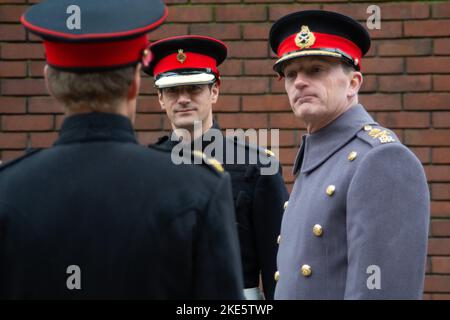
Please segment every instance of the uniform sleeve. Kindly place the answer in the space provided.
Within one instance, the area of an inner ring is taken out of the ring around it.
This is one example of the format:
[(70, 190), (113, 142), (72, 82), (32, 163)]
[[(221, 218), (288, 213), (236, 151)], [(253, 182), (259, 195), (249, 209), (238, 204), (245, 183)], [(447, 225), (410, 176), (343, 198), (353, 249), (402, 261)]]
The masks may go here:
[(429, 219), (429, 192), (423, 168), (417, 158), (402, 144), (386, 144), (374, 148), (363, 158), (351, 181), (347, 197), (347, 226), (348, 266), (345, 295), (345, 299), (420, 299), (422, 296), (425, 268)]
[(202, 213), (200, 219), (197, 232), (198, 232), (195, 251), (194, 274), (195, 299), (243, 299), (243, 288), (242, 269), (238, 239), (235, 220), (234, 206), (231, 191), (231, 182), (228, 174), (224, 174), (210, 200), (206, 212)]
[(253, 220), (255, 229), (256, 245), (258, 260), (261, 269), (264, 294), (267, 300), (272, 300), (274, 296), (275, 285), (274, 274), (276, 271), (276, 260), (278, 248), (277, 239), (280, 233), (281, 222), (284, 209), (283, 207), (288, 198), (288, 193), (282, 177), (281, 169), (274, 175), (260, 175), (256, 185), (253, 203)]

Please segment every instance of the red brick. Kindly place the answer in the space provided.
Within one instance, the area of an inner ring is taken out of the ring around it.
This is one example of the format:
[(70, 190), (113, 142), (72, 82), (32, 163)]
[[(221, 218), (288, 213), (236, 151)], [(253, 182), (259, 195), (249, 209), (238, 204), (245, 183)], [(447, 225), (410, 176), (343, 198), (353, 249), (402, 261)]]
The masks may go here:
[(4, 41), (9, 41), (24, 40), (26, 39), (25, 34), (25, 30), (23, 26), (18, 24), (0, 24), (0, 28), (1, 40)]
[(400, 110), (402, 106), (401, 101), (401, 94), (360, 94), (359, 99), (360, 103), (363, 104), (366, 109), (370, 111), (386, 111), (393, 110), (391, 111)]
[(236, 21), (240, 23), (248, 21), (263, 21), (267, 19), (267, 11), (265, 6), (254, 5), (252, 6), (221, 6), (220, 9), (216, 10), (216, 21)]
[(219, 71), (222, 76), (238, 76), (242, 74), (242, 60), (230, 59), (226, 59), (223, 64), (222, 63), (219, 67)]
[(136, 130), (160, 130), (162, 127), (162, 119), (163, 115), (153, 114), (137, 114), (136, 117), (134, 126)]
[(409, 76), (401, 75), (395, 76), (378, 76), (379, 90), (383, 92), (397, 92), (420, 91), (431, 91), (431, 76), (427, 75), (407, 75)]
[(29, 98), (28, 111), (30, 113), (63, 113), (64, 111), (62, 104), (57, 102), (54, 98), (50, 97), (31, 97), (33, 98)]
[(28, 71), (28, 76), (33, 77), (42, 77), (44, 73), (44, 68), (46, 64), (46, 62), (44, 61), (31, 61), (29, 62)]
[(137, 112), (140, 113), (160, 113), (164, 112), (161, 108), (159, 101), (158, 96), (154, 95), (155, 96), (149, 96), (139, 97), (137, 107)]
[(436, 91), (450, 91), (450, 75), (433, 75), (433, 90)]
[(159, 137), (166, 136), (164, 135), (169, 135), (170, 133), (166, 131), (138, 131), (137, 134), (137, 138), (140, 144), (142, 145), (146, 145), (153, 144), (157, 142)]
[(443, 182), (450, 181), (450, 166), (440, 165), (437, 166), (435, 165), (431, 166), (424, 166), (425, 171), (429, 182)]
[(271, 145), (273, 146), (288, 147), (297, 147), (297, 130), (280, 130), (279, 133), (279, 140), (278, 145), (275, 141), (271, 141)]
[(236, 129), (240, 128), (245, 129), (253, 128), (255, 129), (264, 128), (268, 128), (268, 118), (266, 114), (259, 114), (242, 113), (238, 114), (216, 114), (219, 123), (221, 128), (225, 129), (229, 128)]
[[(149, 33), (149, 38), (151, 41), (155, 41), (164, 38), (172, 36), (180, 35), (184, 35), (188, 34), (188, 25), (186, 24), (174, 24), (164, 23), (157, 29)], [(172, 8), (168, 9), (170, 10), (169, 16), (172, 15)]]
[(26, 101), (25, 98), (19, 97), (1, 97), (0, 95), (0, 114), (10, 114), (25, 113), (26, 109), (25, 105)]
[(20, 16), (24, 13), (27, 8), (27, 6), (19, 6), (3, 5), (1, 6), (0, 15), (0, 22), (19, 22)]
[[(271, 3), (276, 2), (273, 0), (244, 0), (244, 3)], [(282, 0), (277, 2), (285, 2), (287, 3), (294, 2), (294, 0)], [(336, 0), (339, 1), (344, 1), (342, 0)], [(309, 2), (307, 1), (301, 1), (304, 2)]]
[(240, 0), (191, 0), (192, 3), (207, 3), (211, 4), (224, 3), (238, 3), (242, 1)]
[(286, 92), (283, 79), (279, 79), (275, 77), (271, 77), (270, 80), (270, 92), (273, 93), (281, 93), (286, 95)]
[(377, 78), (376, 76), (366, 75), (368, 76), (364, 76), (363, 81), (362, 88), (361, 86), (360, 92), (365, 93), (369, 92), (373, 92), (377, 91), (378, 87), (378, 83)]
[(426, 21), (404, 21), (404, 32), (406, 37), (429, 37), (446, 36), (450, 36), (450, 20), (430, 20)]
[(298, 152), (298, 147), (295, 147), (291, 148), (280, 148), (280, 154), (279, 158), (280, 162), (281, 163), (285, 165), (291, 165), (294, 163), (296, 156)]
[(273, 111), (284, 111), (291, 110), (289, 102), (287, 95), (258, 95), (254, 96), (243, 96), (243, 111), (264, 111), (268, 112)]
[(20, 60), (25, 59), (44, 59), (44, 46), (40, 43), (36, 44), (24, 43), (1, 43), (1, 59), (16, 59)]
[(170, 6), (170, 12), (167, 19), (167, 22), (207, 22), (212, 20), (212, 7), (208, 6)]
[(433, 112), (432, 117), (432, 126), (435, 128), (450, 128), (450, 112)]
[(448, 110), (450, 103), (450, 93), (435, 93), (431, 94), (427, 93), (421, 94), (415, 94), (409, 93), (404, 95), (404, 108), (412, 110)]
[(155, 87), (154, 86), (154, 79), (147, 76), (146, 77), (142, 77), (141, 81), (140, 94), (143, 95), (148, 94), (152, 95), (156, 95), (157, 93), (157, 91)]
[(432, 151), (432, 159), (433, 163), (438, 164), (450, 164), (450, 148), (433, 148)]
[(403, 73), (404, 69), (404, 65), (403, 58), (369, 58), (364, 60), (363, 64), (364, 74), (378, 74), (391, 73), (389, 74), (396, 73)]
[(28, 115), (24, 116), (2, 116), (2, 131), (45, 131), (53, 129), (53, 116), (35, 115)]
[[(425, 19), (429, 17), (429, 8), (427, 4), (413, 3), (391, 4), (377, 4), (380, 8), (382, 20), (389, 20)], [(324, 5), (324, 10), (329, 10), (338, 12), (350, 16), (355, 19), (366, 21), (373, 13), (367, 13), (368, 3), (360, 4), (351, 3), (343, 5), (339, 4), (335, 5)], [(383, 21), (381, 21), (381, 26), (383, 29)]]
[(436, 129), (438, 130), (405, 130), (405, 142), (407, 145), (422, 146), (450, 146), (450, 130)]
[(222, 93), (234, 93), (232, 94), (241, 93), (255, 94), (260, 93), (266, 93), (268, 86), (269, 82), (267, 78), (259, 77), (241, 77), (237, 78), (223, 78), (221, 86)]
[(26, 76), (26, 66), (25, 62), (0, 61), (0, 77), (22, 77)]
[(432, 4), (432, 14), (433, 18), (446, 18), (450, 17), (450, 3), (434, 3), (436, 4)]
[(450, 217), (450, 202), (442, 201), (432, 201), (431, 204), (431, 213), (432, 217), (437, 217), (446, 218)]
[(432, 300), (432, 294), (426, 293), (424, 293), (422, 297), (422, 300)]
[(22, 149), (26, 147), (27, 145), (27, 135), (24, 133), (3, 133), (1, 134), (0, 135), (0, 148), (11, 149)]
[(263, 24), (263, 23), (254, 24), (256, 23), (246, 23), (248, 24), (243, 24), (243, 38), (247, 40), (265, 40), (267, 41), (269, 35), (269, 31), (271, 27), (271, 24), (267, 23)]
[[(450, 220), (446, 219), (447, 220), (441, 219), (435, 219), (431, 221), (431, 232), (432, 236), (436, 237), (443, 236), (450, 236)], [(450, 263), (449, 266), (450, 268)]]
[(289, 128), (296, 129), (304, 129), (305, 127), (304, 122), (302, 121), (293, 114), (293, 112), (288, 112), (290, 113), (272, 113), (270, 116), (270, 124), (272, 128), (289, 129)]
[(245, 60), (244, 63), (244, 73), (248, 75), (265, 75), (274, 76), (277, 74), (273, 71), (272, 67), (274, 63), (272, 60), (264, 59), (266, 60)]
[(432, 53), (431, 39), (396, 39), (395, 41), (389, 40), (381, 40), (378, 42), (376, 42), (377, 46), (377, 51), (380, 56), (407, 56), (428, 55)]
[(222, 40), (235, 40), (241, 38), (240, 26), (239, 24), (221, 23), (211, 23), (207, 24), (192, 24), (190, 27), (190, 34), (209, 36), (216, 36)]
[(31, 147), (34, 148), (47, 148), (51, 147), (58, 137), (58, 133), (56, 132), (47, 132), (43, 133), (31, 133), (30, 137)]
[(426, 112), (381, 112), (377, 114), (377, 121), (383, 126), (391, 128), (428, 128), (430, 123), (430, 114)]
[(227, 44), (229, 48), (228, 54), (228, 58), (263, 58), (268, 57), (268, 46), (267, 41), (235, 41), (229, 42)]
[(222, 93), (219, 97), (218, 102), (214, 105), (213, 106), (213, 112), (238, 112), (240, 109), (240, 96), (228, 95), (222, 95)]
[(303, 3), (299, 6), (298, 4), (290, 5), (287, 4), (283, 5), (271, 5), (269, 8), (269, 20), (272, 21), (278, 20), (280, 18), (288, 14), (301, 10), (316, 10), (320, 9), (321, 6), (318, 4), (303, 4)]
[(1, 94), (6, 95), (19, 95), (23, 96), (28, 95), (43, 95), (47, 94), (47, 92), (44, 81), (43, 79), (19, 79), (21, 80), (13, 79), (9, 79), (7, 80), (1, 80)]
[(402, 33), (402, 23), (400, 22), (395, 21), (391, 22), (382, 21), (381, 25), (381, 29), (368, 30), (369, 33), (372, 39), (397, 38), (401, 38), (403, 34)]
[(424, 164), (430, 163), (430, 148), (418, 147), (413, 147), (409, 149), (418, 157), (422, 164)]
[(432, 294), (431, 297), (432, 295), (432, 300), (450, 300), (450, 294)]
[(407, 68), (408, 73), (450, 73), (450, 57), (428, 57), (422, 58), (407, 58), (406, 62)]
[(66, 118), (65, 115), (56, 115), (55, 118), (55, 130), (59, 131), (61, 127), (61, 125), (65, 119)]
[(0, 4), (9, 4), (16, 3), (14, 4), (18, 3), (16, 4), (21, 3), (25, 3), (28, 1), (26, 0), (0, 0)]
[(450, 200), (450, 184), (446, 183), (434, 183), (431, 188), (432, 200)]
[(427, 275), (425, 278), (425, 282), (424, 291), (427, 292), (450, 292), (450, 277), (446, 276)]
[(446, 38), (442, 39), (435, 39), (434, 42), (434, 54), (449, 55), (450, 53), (450, 39)]
[(441, 238), (437, 238), (439, 239), (429, 239), (428, 242), (428, 255), (450, 255), (450, 239), (446, 238), (445, 239)]

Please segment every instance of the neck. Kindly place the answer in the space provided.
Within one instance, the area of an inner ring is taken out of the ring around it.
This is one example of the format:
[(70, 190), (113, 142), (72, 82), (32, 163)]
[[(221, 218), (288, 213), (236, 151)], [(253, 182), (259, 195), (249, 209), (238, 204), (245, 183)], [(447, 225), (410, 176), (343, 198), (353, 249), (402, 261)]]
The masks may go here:
[(308, 134), (311, 134), (316, 132), (325, 127), (336, 119), (341, 115), (351, 108), (354, 105), (358, 103), (358, 99), (356, 97), (352, 99), (343, 107), (338, 109), (332, 116), (325, 118), (318, 120), (320, 121), (314, 122), (306, 123), (306, 129)]

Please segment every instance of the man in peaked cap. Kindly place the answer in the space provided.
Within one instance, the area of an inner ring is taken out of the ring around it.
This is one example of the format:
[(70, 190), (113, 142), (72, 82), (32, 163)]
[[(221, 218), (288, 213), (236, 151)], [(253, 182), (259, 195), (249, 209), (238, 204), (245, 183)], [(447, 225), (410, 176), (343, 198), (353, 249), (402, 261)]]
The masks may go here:
[(422, 297), (429, 216), (429, 194), (426, 178), (420, 162), (399, 140), (394, 133), (375, 122), (358, 101), (358, 91), (362, 83), (361, 58), (370, 48), (370, 37), (361, 25), (349, 17), (337, 13), (324, 11), (301, 11), (286, 16), (275, 22), (270, 31), (270, 45), (278, 57), (273, 69), (284, 79), (285, 87), (294, 115), (304, 121), (307, 129), (294, 165), (295, 182), (282, 223), (280, 244), (277, 258), (278, 270), (274, 276), (278, 279), (275, 295), (275, 299), (417, 299)]
[[(163, 2), (144, 0), (75, 1), (56, 0), (44, 2), (30, 8), (21, 19), (26, 28), (43, 38), (47, 56), (45, 77), (49, 91), (63, 105), (66, 116), (58, 139), (50, 149), (32, 153), (0, 167), (0, 298), (15, 299), (116, 299), (123, 298), (156, 299), (240, 299), (243, 289), (238, 239), (234, 223), (230, 178), (212, 166), (176, 166), (171, 162), (169, 153), (138, 146), (132, 127), (140, 80), (140, 61), (147, 42), (145, 33), (162, 23), (167, 13)], [(66, 29), (66, 7), (77, 5), (81, 14), (81, 30)]]
[[(273, 277), (276, 267), (277, 240), (279, 233), (284, 204), (288, 196), (281, 173), (279, 162), (269, 150), (255, 147), (239, 140), (226, 137), (221, 133), (218, 123), (213, 120), (212, 106), (217, 102), (219, 95), (220, 76), (217, 67), (226, 59), (227, 49), (225, 44), (214, 38), (192, 35), (167, 38), (151, 44), (149, 64), (144, 70), (154, 77), (161, 107), (165, 110), (173, 128), (173, 135), (160, 138), (156, 145), (173, 151), (172, 156), (176, 155), (181, 148), (199, 149), (223, 164), (225, 170), (231, 174), (233, 194), (243, 267), (245, 295), (249, 299), (261, 299), (262, 295), (259, 288), (260, 276), (265, 299), (273, 299), (275, 283)], [(197, 123), (199, 130), (195, 130)]]

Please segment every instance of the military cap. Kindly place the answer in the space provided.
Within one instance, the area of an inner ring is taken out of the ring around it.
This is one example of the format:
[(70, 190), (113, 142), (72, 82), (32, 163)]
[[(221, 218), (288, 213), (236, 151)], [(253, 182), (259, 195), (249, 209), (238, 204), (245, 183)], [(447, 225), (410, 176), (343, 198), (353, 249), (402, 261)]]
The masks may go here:
[(216, 81), (220, 82), (220, 75), (217, 67), (225, 60), (227, 53), (227, 48), (224, 43), (216, 39), (209, 37), (193, 35), (177, 36), (160, 40), (151, 44), (148, 49), (150, 53), (147, 63), (144, 63), (144, 71), (155, 78), (155, 87), (161, 88), (193, 84), (208, 84)]
[(349, 17), (335, 12), (319, 10), (307, 10), (293, 13), (285, 16), (276, 21), (271, 28), (269, 38), (271, 48), (277, 54), (278, 58), (273, 68), (277, 72), (282, 74), (282, 68), (283, 62), (300, 57), (307, 56), (328, 56), (340, 58), (353, 66), (356, 70), (360, 70), (361, 66), (361, 58), (366, 54), (370, 47), (370, 36), (363, 26), (353, 19)]
[(47, 0), (31, 7), (21, 16), (21, 21), (26, 29), (42, 38), (44, 43), (47, 63), (52, 67), (75, 72), (82, 71), (106, 70), (119, 68), (135, 64), (141, 61), (144, 50), (148, 44), (146, 33), (160, 25), (165, 19), (168, 13), (167, 8), (161, 0), (113, 0), (103, 1), (81, 0)]

